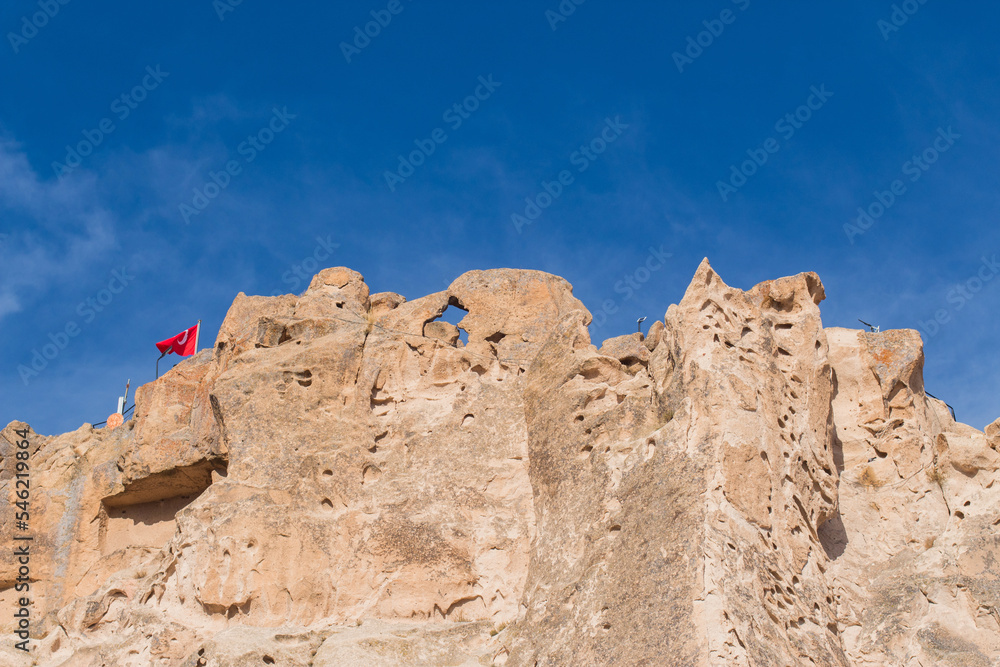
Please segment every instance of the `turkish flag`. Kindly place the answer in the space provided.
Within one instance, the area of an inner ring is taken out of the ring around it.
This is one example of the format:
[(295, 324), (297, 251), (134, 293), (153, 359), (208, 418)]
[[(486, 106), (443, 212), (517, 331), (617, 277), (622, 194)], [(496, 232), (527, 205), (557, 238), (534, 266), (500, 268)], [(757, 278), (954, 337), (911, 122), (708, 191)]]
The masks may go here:
[(163, 355), (170, 353), (174, 353), (180, 356), (188, 356), (194, 354), (196, 345), (197, 331), (199, 324), (192, 327), (174, 336), (156, 344), (156, 346)]

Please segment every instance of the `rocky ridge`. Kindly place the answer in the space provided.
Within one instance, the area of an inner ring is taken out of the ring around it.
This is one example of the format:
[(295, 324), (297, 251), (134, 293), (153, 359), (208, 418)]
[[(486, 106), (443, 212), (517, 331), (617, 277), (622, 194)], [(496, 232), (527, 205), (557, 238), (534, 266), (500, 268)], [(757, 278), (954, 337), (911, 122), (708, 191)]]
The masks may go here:
[[(726, 286), (705, 260), (684, 296), (649, 331), (591, 344), (590, 314), (563, 279), (536, 271), (496, 270), (466, 272), (444, 291), (411, 301), (392, 293), (371, 294), (360, 274), (345, 268), (324, 269), (301, 296), (237, 296), (212, 347), (138, 390), (136, 418), (114, 431), (86, 426), (61, 436), (41, 436), (19, 421), (2, 429), (0, 483), (12, 499), (16, 430), (27, 430), (32, 469), (32, 655), (15, 650), (16, 635), (4, 635), (0, 663), (14, 665), (539, 665), (997, 665), (1000, 654), (999, 419), (982, 432), (953, 420), (946, 406), (923, 392), (921, 340), (915, 331), (865, 332), (821, 326), (822, 283), (814, 273), (768, 281), (744, 291)], [(13, 633), (18, 563), (9, 549), (0, 556), (0, 632)], [(441, 318), (449, 307), (465, 311), (458, 328)], [(0, 539), (13, 544), (14, 522), (5, 514)]]

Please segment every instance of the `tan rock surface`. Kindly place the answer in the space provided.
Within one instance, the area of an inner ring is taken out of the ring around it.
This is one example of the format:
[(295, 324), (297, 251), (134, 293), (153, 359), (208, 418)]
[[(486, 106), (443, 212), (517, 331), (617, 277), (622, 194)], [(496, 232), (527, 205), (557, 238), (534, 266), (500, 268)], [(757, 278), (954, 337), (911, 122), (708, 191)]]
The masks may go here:
[[(114, 432), (88, 426), (52, 438), (29, 432), (32, 473), (32, 657), (14, 650), (12, 634), (0, 650), (2, 664), (77, 665), (772, 665), (993, 665), (1000, 652), (998, 420), (983, 433), (953, 421), (947, 407), (923, 394), (921, 342), (914, 331), (871, 333), (822, 327), (818, 305), (825, 295), (815, 273), (768, 281), (744, 292), (726, 285), (705, 261), (682, 299), (647, 330), (591, 344), (588, 312), (563, 279), (536, 271), (496, 270), (466, 272), (443, 291), (410, 301), (392, 292), (372, 294), (359, 273), (342, 267), (322, 270), (302, 296), (237, 296), (212, 349), (203, 351), (137, 392), (136, 418)], [(0, 632), (11, 632), (18, 565), (9, 551), (0, 554)], [(3, 489), (11, 497), (15, 430), (31, 427), (13, 421), (0, 438)], [(11, 545), (16, 526), (5, 517), (0, 534)], [(449, 307), (463, 315), (457, 327), (441, 319)]]
[(991, 448), (995, 450), (1000, 450), (1000, 418), (986, 427), (985, 432), (988, 441)]
[(922, 376), (923, 354), (919, 334), (911, 330), (868, 333), (842, 329), (827, 329), (837, 390), (833, 405), (837, 434), (835, 451), (842, 462), (839, 517), (825, 526), (823, 536), (833, 559), (831, 574), (835, 583), (838, 615), (848, 656), (855, 665), (995, 665), (1000, 652), (1000, 546), (995, 527), (1000, 518), (1000, 488), (996, 487), (998, 459), (982, 432), (953, 421), (946, 405), (923, 394)]

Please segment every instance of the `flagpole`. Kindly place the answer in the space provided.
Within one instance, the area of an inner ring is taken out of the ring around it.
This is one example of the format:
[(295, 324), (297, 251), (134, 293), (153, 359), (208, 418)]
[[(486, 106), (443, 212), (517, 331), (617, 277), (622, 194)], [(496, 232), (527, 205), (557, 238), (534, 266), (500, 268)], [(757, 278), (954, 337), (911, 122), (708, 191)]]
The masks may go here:
[(200, 334), (201, 320), (198, 320), (198, 322), (196, 332), (195, 348), (194, 353), (197, 354), (198, 350), (198, 344), (200, 336)]
[(173, 347), (169, 348), (161, 354), (161, 356), (157, 359), (156, 364), (156, 378), (157, 380), (159, 376), (158, 373), (158, 364), (159, 360), (163, 358), (172, 348)]

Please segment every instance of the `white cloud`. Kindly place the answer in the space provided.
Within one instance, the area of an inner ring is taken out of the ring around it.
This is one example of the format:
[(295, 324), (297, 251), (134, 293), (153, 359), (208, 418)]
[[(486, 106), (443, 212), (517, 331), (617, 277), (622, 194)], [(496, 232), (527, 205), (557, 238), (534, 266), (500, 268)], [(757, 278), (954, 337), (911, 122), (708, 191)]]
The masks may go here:
[(0, 213), (7, 224), (3, 240), (4, 260), (0, 265), (0, 318), (22, 310), (27, 300), (55, 283), (69, 281), (83, 274), (87, 268), (115, 247), (114, 215), (99, 204), (95, 192), (95, 180), (92, 176), (82, 175), (59, 180), (42, 180), (34, 170), (18, 144), (8, 139), (0, 139)]

